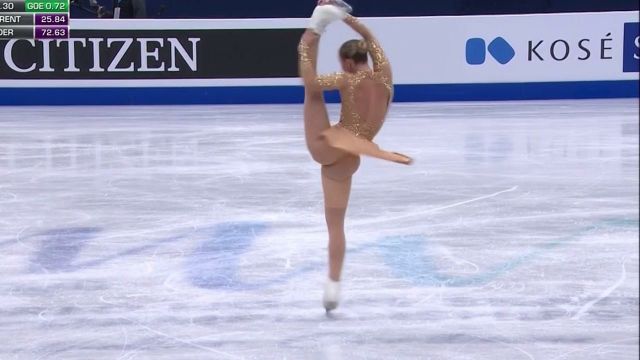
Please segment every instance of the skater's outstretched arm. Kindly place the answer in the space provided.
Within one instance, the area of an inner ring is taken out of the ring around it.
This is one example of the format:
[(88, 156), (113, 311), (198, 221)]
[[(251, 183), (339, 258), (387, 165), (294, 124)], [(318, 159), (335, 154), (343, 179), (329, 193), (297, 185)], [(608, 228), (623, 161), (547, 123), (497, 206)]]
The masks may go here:
[(345, 18), (344, 22), (348, 25), (355, 31), (361, 35), (366, 42), (368, 47), (368, 51), (372, 59), (374, 72), (383, 74), (391, 77), (392, 72), (390, 63), (378, 41), (368, 27), (361, 23), (358, 18), (349, 15)]

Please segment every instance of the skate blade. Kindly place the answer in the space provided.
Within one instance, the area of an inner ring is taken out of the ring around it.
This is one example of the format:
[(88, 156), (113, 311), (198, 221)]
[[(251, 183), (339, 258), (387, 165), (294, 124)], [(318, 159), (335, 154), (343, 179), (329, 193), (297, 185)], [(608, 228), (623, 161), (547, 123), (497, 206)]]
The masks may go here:
[(336, 6), (340, 8), (347, 13), (351, 14), (353, 11), (353, 7), (349, 4), (346, 2), (342, 0), (330, 0), (330, 2), (329, 3)]

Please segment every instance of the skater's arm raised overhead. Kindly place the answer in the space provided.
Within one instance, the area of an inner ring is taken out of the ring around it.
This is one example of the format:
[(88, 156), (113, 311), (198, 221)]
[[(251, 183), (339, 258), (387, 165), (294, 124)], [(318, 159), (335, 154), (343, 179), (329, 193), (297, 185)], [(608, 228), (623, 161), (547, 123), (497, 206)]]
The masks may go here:
[(366, 42), (368, 47), (368, 51), (372, 59), (374, 72), (382, 73), (391, 76), (391, 66), (381, 46), (371, 31), (355, 17), (348, 15), (344, 21), (348, 25), (355, 31), (361, 35)]

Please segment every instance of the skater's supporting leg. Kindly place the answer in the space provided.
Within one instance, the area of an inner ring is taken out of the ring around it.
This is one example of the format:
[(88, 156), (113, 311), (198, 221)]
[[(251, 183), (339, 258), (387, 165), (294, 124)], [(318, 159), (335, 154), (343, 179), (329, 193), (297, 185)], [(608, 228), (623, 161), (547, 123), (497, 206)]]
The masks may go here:
[(346, 245), (344, 226), (345, 217), (351, 189), (352, 176), (357, 170), (361, 160), (357, 157), (349, 155), (332, 165), (322, 167), (322, 179), (325, 202), (325, 214), (329, 237), (329, 279), (336, 282), (340, 281), (343, 264)]

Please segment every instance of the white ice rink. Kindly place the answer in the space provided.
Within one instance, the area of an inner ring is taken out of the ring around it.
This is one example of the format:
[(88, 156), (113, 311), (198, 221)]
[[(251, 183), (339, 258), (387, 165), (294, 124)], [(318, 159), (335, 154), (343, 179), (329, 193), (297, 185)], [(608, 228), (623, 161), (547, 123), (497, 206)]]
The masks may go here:
[(318, 165), (313, 164), (304, 144), (300, 106), (102, 107), (0, 108), (0, 359), (307, 359), (352, 360), (357, 359), (528, 360), (637, 359), (639, 355), (638, 139), (638, 99), (630, 100), (483, 103), (395, 104), (378, 141), (385, 148), (414, 156), (418, 162), (411, 168), (366, 158), (355, 179), (347, 223), (348, 251), (343, 283), (344, 301), (333, 317), (326, 317), (320, 302), (326, 267), (326, 240)]

